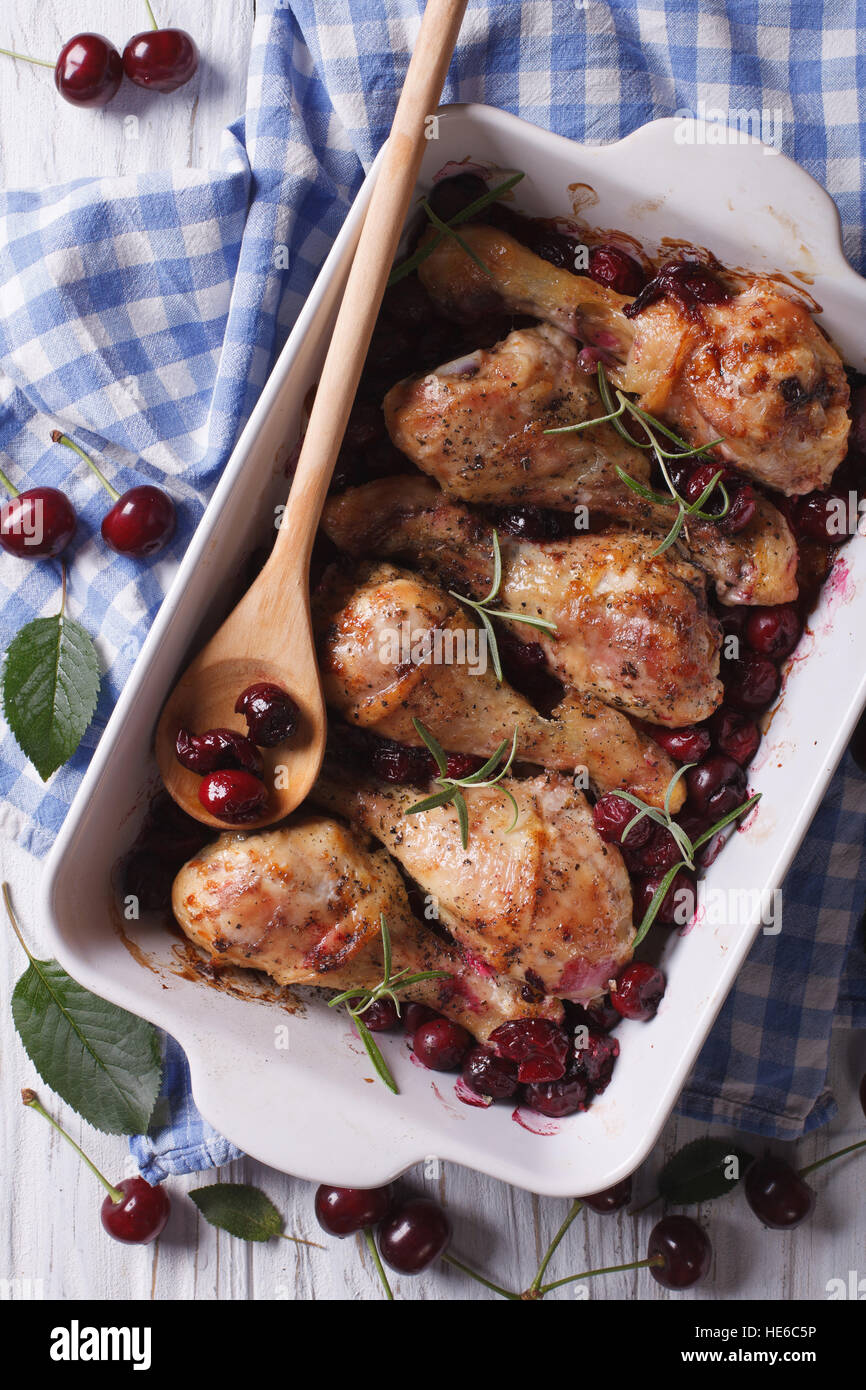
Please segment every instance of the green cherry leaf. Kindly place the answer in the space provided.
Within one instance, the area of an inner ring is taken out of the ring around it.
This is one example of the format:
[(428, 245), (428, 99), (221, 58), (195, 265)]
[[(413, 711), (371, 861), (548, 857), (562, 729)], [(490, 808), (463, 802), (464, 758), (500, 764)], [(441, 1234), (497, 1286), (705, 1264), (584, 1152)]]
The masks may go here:
[(242, 1240), (262, 1242), (281, 1235), (283, 1230), (283, 1218), (273, 1202), (259, 1188), (239, 1183), (216, 1183), (190, 1191), (189, 1196), (208, 1223)]
[[(665, 1165), (659, 1179), (659, 1193), (667, 1201), (675, 1205), (692, 1205), (726, 1195), (736, 1187), (754, 1156), (734, 1141), (710, 1137), (703, 1137), (689, 1143), (671, 1157)], [(735, 1160), (733, 1166), (737, 1176), (726, 1176), (732, 1165), (731, 1160)]]
[(18, 744), (44, 782), (75, 753), (95, 711), (100, 682), (98, 658), (92, 639), (80, 624), (61, 613), (51, 617), (36, 619), (25, 625), (14, 637), (7, 651), (2, 681), (3, 710), (9, 727)]
[(94, 1127), (106, 1133), (133, 1134), (146, 1131), (159, 1090), (162, 1067), (158, 1035), (151, 1024), (94, 995), (71, 978), (56, 961), (31, 959), (29, 967), (16, 984), (12, 997), (13, 1021), (28, 1055), (45, 1083)]

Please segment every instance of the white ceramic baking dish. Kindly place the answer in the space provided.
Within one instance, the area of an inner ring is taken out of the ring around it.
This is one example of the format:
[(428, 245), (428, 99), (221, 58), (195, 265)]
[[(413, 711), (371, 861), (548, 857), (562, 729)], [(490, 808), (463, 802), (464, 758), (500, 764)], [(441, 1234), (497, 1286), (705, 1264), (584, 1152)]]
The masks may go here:
[[(464, 1164), (542, 1194), (565, 1195), (597, 1190), (630, 1173), (651, 1149), (759, 927), (756, 913), (668, 937), (661, 955), (670, 983), (656, 1020), (620, 1026), (621, 1055), (611, 1087), (586, 1113), (532, 1133), (513, 1120), (510, 1105), (479, 1111), (456, 1101), (452, 1079), (413, 1066), (402, 1036), (383, 1040), (401, 1095), (369, 1082), (372, 1068), (346, 1023), (313, 995), (300, 1013), (290, 1014), (276, 1002), (240, 998), (177, 974), (172, 938), (156, 923), (135, 923), (136, 954), (118, 934), (108, 886), (113, 864), (134, 838), (156, 772), (150, 746), (158, 712), (189, 652), (222, 615), (246, 556), (266, 535), (285, 487), (284, 463), (297, 438), (304, 397), (317, 376), (374, 171), (357, 201), (235, 450), (115, 711), (47, 866), (42, 885), (51, 945), (62, 964), (87, 987), (170, 1031), (189, 1055), (195, 1099), (206, 1118), (239, 1146), (268, 1164), (309, 1179), (362, 1186), (379, 1184), (427, 1155)], [(756, 143), (711, 145), (685, 139), (680, 121), (649, 124), (614, 146), (585, 148), (483, 105), (445, 109), (426, 153), (420, 186), (426, 190), (443, 165), (468, 158), (498, 170), (525, 170), (515, 205), (535, 215), (569, 214), (575, 197), (594, 226), (627, 230), (652, 250), (667, 236), (709, 247), (723, 263), (786, 273), (823, 305), (822, 321), (850, 363), (865, 368), (866, 284), (843, 259), (836, 209), (827, 194), (794, 163)], [(706, 877), (706, 887), (761, 895), (778, 886), (817, 807), (866, 697), (866, 613), (857, 601), (866, 577), (866, 548), (857, 536), (844, 552), (815, 616), (808, 660), (796, 663), (750, 783), (764, 798), (748, 833), (736, 835)]]

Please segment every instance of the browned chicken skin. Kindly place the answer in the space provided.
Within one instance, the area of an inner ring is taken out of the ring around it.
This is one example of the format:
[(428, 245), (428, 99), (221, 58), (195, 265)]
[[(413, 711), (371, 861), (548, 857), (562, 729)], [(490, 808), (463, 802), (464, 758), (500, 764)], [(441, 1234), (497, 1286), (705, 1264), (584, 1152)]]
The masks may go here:
[[(576, 342), (550, 324), (515, 331), (491, 350), (480, 350), (425, 375), (400, 382), (386, 396), (384, 406), (387, 427), (395, 445), (454, 498), (479, 504), (537, 505), (561, 509), (583, 507), (596, 530), (599, 517), (666, 534), (674, 520), (672, 509), (637, 496), (616, 474), (617, 465), (644, 486), (650, 482), (648, 454), (628, 444), (608, 423), (566, 434), (547, 434), (548, 430), (599, 418), (606, 413), (595, 380), (579, 368)], [(797, 548), (784, 516), (765, 499), (759, 497), (755, 517), (741, 533), (731, 536), (713, 522), (693, 518), (682, 533), (683, 548), (715, 580), (718, 596), (727, 603), (778, 604), (796, 598)]]
[[(671, 760), (627, 719), (590, 696), (570, 695), (546, 719), (505, 682), (498, 683), (489, 660), (483, 671), (466, 663), (466, 653), (485, 652), (480, 631), (457, 602), (424, 578), (386, 563), (365, 562), (348, 574), (332, 568), (313, 600), (314, 621), (319, 638), (320, 666), (327, 703), (351, 723), (413, 747), (423, 745), (412, 720), (418, 717), (450, 752), (489, 755), (518, 728), (517, 757), (546, 767), (573, 771), (586, 766), (591, 784), (602, 792), (623, 786), (659, 805), (675, 768)], [(409, 652), (392, 650), (404, 640), (415, 648), (416, 661)]]
[(586, 278), (555, 268), (503, 232), (481, 224), (461, 227), (461, 237), (490, 272), (486, 275), (453, 238), (445, 238), (419, 268), (419, 276), (430, 294), (446, 312), (463, 319), (489, 307), (493, 295), (513, 310), (543, 318), (603, 353), (613, 380), (626, 391), (637, 393), (645, 409), (682, 430), (691, 442), (704, 445), (723, 435), (720, 452), (756, 479), (788, 495), (801, 494), (827, 485), (847, 447), (849, 390), (841, 360), (804, 308), (782, 295), (772, 280), (759, 277), (726, 302), (687, 309), (669, 296), (650, 304), (630, 321), (623, 312), (632, 301)]
[(450, 804), (423, 813), (405, 814), (420, 794), (410, 788), (385, 785), (328, 764), (313, 792), (313, 799), (328, 808), (337, 809), (378, 838), (436, 904), (442, 924), (469, 954), (499, 973), (558, 997), (587, 1001), (601, 993), (629, 955), (634, 934), (629, 878), (618, 849), (600, 841), (587, 800), (566, 779), (554, 772), (528, 780), (507, 780), (520, 809), (518, 825), (510, 831), (514, 811), (497, 787), (479, 787), (468, 792), (469, 844), (463, 849), (456, 811)]
[(356, 832), (322, 816), (306, 815), (277, 830), (246, 834), (228, 832), (193, 858), (178, 873), (173, 888), (173, 911), (186, 936), (220, 963), (265, 971), (279, 983), (323, 986), (339, 991), (352, 987), (373, 988), (383, 979), (381, 917), (384, 913), (392, 941), (392, 972), (442, 970), (446, 975), (407, 987), (400, 997), (433, 1006), (483, 1039), (499, 1024), (510, 1019), (537, 1016), (561, 1018), (561, 1006), (554, 1000), (529, 1003), (515, 981), (478, 968), (413, 918), (401, 875), (385, 851), (366, 848)]
[[(495, 607), (555, 623), (556, 634), (526, 628), (525, 635), (541, 644), (551, 665), (569, 687), (595, 695), (610, 705), (657, 724), (680, 726), (708, 717), (722, 700), (719, 678), (720, 627), (707, 611), (705, 578), (698, 569), (671, 551), (653, 557), (654, 538), (635, 532), (613, 531), (538, 544), (502, 538), (502, 579)], [(458, 504), (448, 502), (432, 482), (398, 476), (368, 484), (331, 499), (323, 515), (324, 530), (347, 553), (408, 556), (436, 572), (444, 586), (480, 600), (489, 591), (493, 571), (492, 530)]]

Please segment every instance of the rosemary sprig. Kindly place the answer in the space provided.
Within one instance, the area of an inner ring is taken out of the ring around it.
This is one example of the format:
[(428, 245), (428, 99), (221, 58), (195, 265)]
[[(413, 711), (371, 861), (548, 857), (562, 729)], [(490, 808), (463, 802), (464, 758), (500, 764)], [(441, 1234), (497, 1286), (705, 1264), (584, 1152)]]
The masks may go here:
[[(432, 732), (418, 718), (413, 718), (413, 725), (435, 760), (440, 775), (434, 780), (443, 789), (407, 808), (406, 815), (428, 811), (450, 802), (454, 804), (460, 826), (462, 846), (467, 850), (469, 838), (468, 812), (463, 790), (497, 785), (510, 769), (516, 753), (518, 732), (515, 727), (507, 759), (496, 775), (492, 775), (509, 748), (509, 740), (504, 740), (480, 769), (464, 778), (452, 778), (447, 776), (447, 756)], [(513, 794), (504, 786), (499, 789), (512, 805), (514, 818), (506, 833), (513, 831), (519, 819), (519, 807)]]
[(461, 210), (444, 224), (446, 230), (419, 247), (412, 255), (393, 269), (388, 280), (389, 287), (413, 273), (432, 253), (441, 243), (443, 235), (450, 233), (453, 228), (469, 220), (516, 185), (524, 176), (524, 172), (518, 172), (484, 194)]
[[(692, 516), (716, 522), (726, 516), (730, 508), (730, 498), (722, 482), (723, 469), (719, 469), (695, 501), (690, 503), (678, 493), (668, 470), (667, 463), (688, 458), (702, 458), (709, 462), (715, 461), (708, 451), (725, 440), (720, 437), (702, 446), (688, 448), (687, 443), (661, 422), (633, 402), (618, 389), (615, 403), (603, 365), (600, 361), (598, 367), (599, 391), (606, 413), (593, 419), (546, 430), (545, 434), (555, 435), (575, 432), (607, 422), (633, 447), (652, 450), (668, 488), (668, 493), (660, 493), (645, 486), (617, 465), (614, 469), (621, 481), (639, 496), (656, 504), (677, 507), (677, 515), (668, 533), (658, 547), (652, 552), (653, 556), (661, 554), (676, 542), (687, 519)], [(626, 412), (638, 421), (647, 436), (646, 440), (636, 439), (621, 419)], [(722, 501), (722, 508), (715, 512), (704, 511), (705, 504), (717, 488)], [(658, 439), (659, 434), (677, 446), (675, 450), (665, 449)]]
[(557, 630), (556, 625), (548, 620), (503, 610), (491, 609), (488, 605), (496, 599), (501, 585), (502, 575), (502, 561), (498, 533), (494, 528), (493, 535), (493, 549), (494, 567), (493, 582), (487, 595), (482, 600), (475, 600), (450, 589), (449, 594), (477, 614), (487, 635), (487, 641), (497, 681), (501, 685), (503, 673), (496, 635), (490, 619), (492, 617), (523, 623), (531, 627), (554, 634)]
[(421, 205), (429, 220), (437, 230), (453, 239), (462, 250), (483, 273), (492, 279), (492, 271), (475, 253), (462, 236), (448, 223), (439, 218), (427, 200), (423, 199)]
[(757, 793), (740, 806), (728, 813), (694, 840), (673, 819), (670, 809), (672, 793), (679, 780), (695, 763), (681, 765), (668, 783), (662, 811), (647, 804), (630, 792), (618, 788), (615, 794), (635, 807), (637, 812), (624, 828), (621, 839), (625, 841), (633, 828), (644, 818), (648, 818), (669, 831), (680, 850), (681, 859), (667, 871), (652, 898), (632, 944), (633, 951), (647, 934), (677, 873), (683, 868), (694, 871), (696, 852), (716, 834), (734, 821), (747, 814), (761, 798), (762, 793)]
[(392, 975), (392, 947), (390, 934), (384, 914), (380, 914), (383, 955), (383, 978), (374, 988), (352, 987), (342, 992), (329, 1001), (328, 1007), (332, 1008), (344, 1004), (355, 1024), (361, 1040), (378, 1075), (391, 1092), (398, 1095), (398, 1088), (381, 1052), (362, 1016), (377, 1000), (389, 998), (400, 1015), (400, 1004), (397, 992), (421, 981), (446, 977), (447, 971), (426, 971), (413, 974), (408, 974), (408, 967)]

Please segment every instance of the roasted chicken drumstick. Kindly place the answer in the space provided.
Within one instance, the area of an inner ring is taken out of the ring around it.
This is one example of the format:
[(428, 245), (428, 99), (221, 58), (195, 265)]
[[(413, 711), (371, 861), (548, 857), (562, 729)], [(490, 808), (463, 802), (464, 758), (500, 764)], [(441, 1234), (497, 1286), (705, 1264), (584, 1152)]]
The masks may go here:
[(505, 682), (499, 684), (488, 660), (483, 669), (467, 661), (467, 654), (483, 652), (483, 635), (456, 600), (426, 579), (386, 563), (364, 562), (350, 573), (332, 567), (314, 596), (313, 608), (326, 701), (349, 722), (410, 746), (423, 745), (412, 719), (419, 718), (450, 752), (490, 755), (518, 729), (517, 757), (549, 768), (573, 771), (586, 766), (592, 786), (601, 791), (624, 787), (659, 805), (675, 769), (670, 759), (626, 718), (589, 695), (570, 694), (546, 719)]
[[(606, 703), (657, 724), (680, 726), (708, 717), (722, 700), (719, 671), (720, 627), (707, 611), (705, 575), (671, 550), (653, 557), (654, 538), (638, 532), (613, 531), (536, 544), (502, 537), (502, 578), (495, 607), (555, 623), (556, 634), (525, 628), (526, 635), (541, 644), (551, 665), (569, 687), (595, 695)], [(465, 507), (448, 501), (434, 484), (422, 478), (393, 477), (361, 486), (329, 500), (322, 517), (326, 533), (347, 553), (411, 557), (437, 574), (444, 586), (478, 600), (488, 593), (493, 572), (492, 528), (478, 521)]]
[(312, 792), (314, 800), (343, 814), (378, 838), (436, 904), (441, 922), (466, 951), (495, 971), (551, 995), (585, 1001), (601, 994), (629, 954), (634, 932), (629, 878), (619, 851), (599, 838), (587, 800), (567, 779), (553, 772), (528, 780), (508, 779), (507, 786), (517, 800), (520, 815), (512, 830), (513, 809), (497, 787), (479, 787), (468, 793), (469, 843), (464, 849), (455, 808), (450, 803), (426, 812), (405, 814), (420, 795), (410, 788), (381, 784), (326, 761), (325, 771)]
[(725, 438), (718, 451), (751, 476), (789, 496), (825, 487), (847, 451), (849, 391), (841, 359), (804, 308), (782, 295), (772, 281), (758, 276), (738, 294), (721, 289), (717, 303), (687, 303), (666, 292), (629, 318), (624, 311), (634, 302), (587, 278), (552, 266), (502, 231), (477, 224), (461, 226), (461, 239), (486, 268), (486, 274), (452, 237), (445, 237), (419, 268), (419, 276), (434, 300), (454, 318), (470, 318), (503, 302), (514, 311), (547, 320), (601, 353), (617, 386), (638, 395), (644, 409), (680, 429), (694, 445)]
[(220, 963), (265, 971), (279, 983), (321, 986), (337, 990), (375, 987), (384, 977), (380, 915), (385, 916), (392, 942), (392, 972), (444, 971), (446, 975), (407, 987), (400, 997), (432, 1006), (483, 1039), (504, 1020), (537, 1016), (561, 1018), (561, 1007), (555, 1000), (527, 1001), (514, 979), (499, 978), (490, 970), (478, 971), (460, 952), (420, 925), (411, 912), (401, 875), (385, 851), (365, 848), (358, 834), (328, 818), (307, 814), (278, 830), (251, 834), (227, 833), (198, 854), (179, 871), (173, 887), (173, 911), (186, 936)]
[[(585, 508), (591, 523), (611, 519), (665, 535), (675, 515), (670, 508), (639, 496), (617, 475), (616, 466), (647, 487), (650, 483), (649, 456), (626, 442), (609, 423), (574, 432), (550, 434), (546, 431), (600, 418), (606, 413), (595, 379), (579, 367), (576, 341), (551, 324), (515, 331), (490, 350), (479, 350), (426, 374), (397, 383), (386, 396), (383, 409), (393, 443), (451, 497), (478, 504), (536, 505), (560, 509)], [(718, 597), (729, 603), (778, 604), (796, 599), (797, 546), (782, 514), (765, 497), (758, 496), (755, 516), (741, 532), (731, 535), (714, 522), (691, 517), (681, 534), (683, 548), (715, 580)]]

